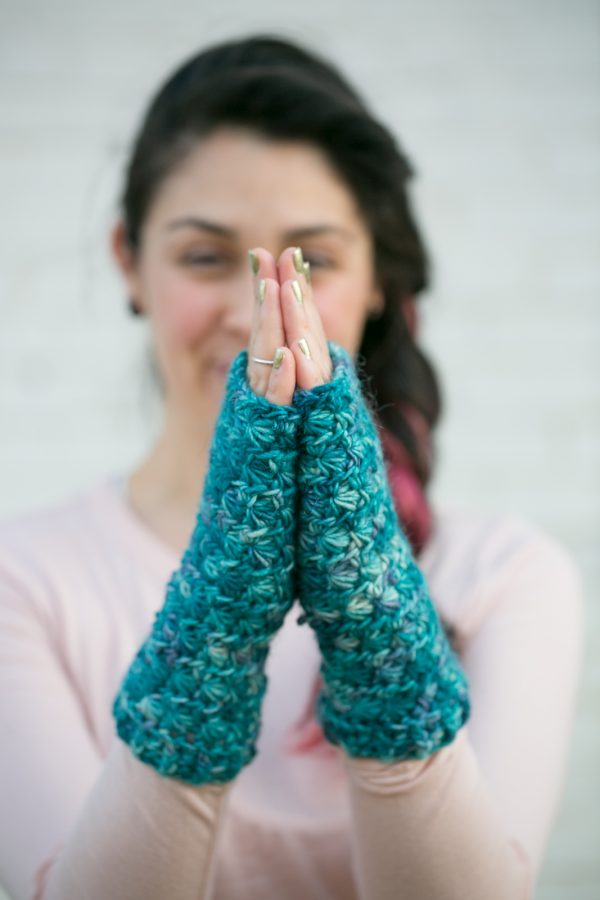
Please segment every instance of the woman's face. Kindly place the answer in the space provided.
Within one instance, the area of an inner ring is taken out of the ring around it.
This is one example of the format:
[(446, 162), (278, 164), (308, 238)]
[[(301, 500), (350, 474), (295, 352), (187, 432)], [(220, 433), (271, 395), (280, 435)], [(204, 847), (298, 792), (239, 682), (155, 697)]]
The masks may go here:
[(209, 135), (162, 183), (144, 223), (139, 252), (134, 260), (127, 252), (122, 224), (113, 231), (113, 249), (126, 277), (131, 298), (149, 316), (158, 359), (166, 387), (166, 399), (196, 402), (200, 397), (219, 406), (228, 368), (234, 356), (248, 345), (254, 304), (248, 250), (256, 246), (269, 250), (276, 259), (287, 246), (300, 246), (310, 266), (315, 300), (327, 338), (337, 341), (353, 355), (358, 351), (367, 313), (381, 309), (383, 300), (374, 280), (372, 239), (352, 196), (319, 149), (307, 143), (269, 140), (244, 128), (223, 127)]

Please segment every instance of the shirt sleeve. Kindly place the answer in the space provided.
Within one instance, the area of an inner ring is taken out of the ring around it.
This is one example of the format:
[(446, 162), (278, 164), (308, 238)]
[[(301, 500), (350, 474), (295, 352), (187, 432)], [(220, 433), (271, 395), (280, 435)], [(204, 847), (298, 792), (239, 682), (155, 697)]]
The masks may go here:
[(90, 732), (77, 693), (53, 645), (52, 632), (38, 604), (0, 558), (0, 848), (0, 881), (13, 900), (121, 900), (164, 900), (164, 896), (178, 900), (208, 896), (220, 824), (230, 785), (193, 786), (162, 776), (133, 756), (128, 746), (116, 738), (107, 757), (103, 761)]
[(568, 760), (581, 669), (584, 632), (584, 606), (582, 582), (570, 554), (551, 536), (540, 533), (520, 546), (480, 587), (478, 601), (463, 633), (464, 641), (460, 656), (471, 685), (472, 714), (453, 742), (425, 760), (412, 760), (385, 765), (374, 760), (346, 758), (354, 823), (353, 862), (364, 900), (391, 900), (402, 886), (401, 896), (415, 900), (438, 896), (459, 900), (531, 900), (546, 844), (558, 808)]

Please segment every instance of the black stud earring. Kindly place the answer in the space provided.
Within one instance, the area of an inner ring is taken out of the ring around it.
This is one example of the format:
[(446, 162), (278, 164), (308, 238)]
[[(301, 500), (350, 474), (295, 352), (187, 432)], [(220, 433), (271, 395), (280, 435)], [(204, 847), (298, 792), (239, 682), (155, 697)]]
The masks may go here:
[(134, 300), (131, 298), (129, 298), (128, 305), (129, 310), (132, 315), (138, 316), (142, 315), (142, 311), (136, 306)]

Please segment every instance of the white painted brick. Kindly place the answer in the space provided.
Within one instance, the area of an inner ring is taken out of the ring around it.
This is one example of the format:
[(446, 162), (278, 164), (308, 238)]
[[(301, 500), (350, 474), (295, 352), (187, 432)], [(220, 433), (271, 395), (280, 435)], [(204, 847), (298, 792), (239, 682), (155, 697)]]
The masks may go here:
[(597, 826), (600, 654), (600, 484), (600, 140), (598, 7), (595, 0), (525, 0), (519, 3), (380, 0), (375, 17), (357, 0), (346, 0), (342, 18), (337, 4), (311, 0), (284, 10), (273, 0), (224, 0), (209, 7), (186, 0), (170, 5), (151, 0), (90, 5), (70, 0), (4, 3), (0, 33), (0, 262), (0, 516), (53, 501), (107, 471), (136, 464), (160, 421), (144, 369), (145, 328), (125, 315), (125, 295), (107, 254), (107, 233), (114, 215), (127, 146), (150, 93), (171, 68), (201, 44), (262, 29), (299, 39), (342, 64), (383, 119), (391, 124), (417, 171), (413, 199), (434, 259), (432, 292), (420, 302), (423, 343), (441, 374), (447, 409), (436, 440), (440, 459), (431, 487), (435, 501), (523, 513), (564, 541), (582, 568), (589, 607), (589, 652), (566, 793), (542, 875), (537, 900), (595, 900), (600, 890), (600, 862), (594, 837)]

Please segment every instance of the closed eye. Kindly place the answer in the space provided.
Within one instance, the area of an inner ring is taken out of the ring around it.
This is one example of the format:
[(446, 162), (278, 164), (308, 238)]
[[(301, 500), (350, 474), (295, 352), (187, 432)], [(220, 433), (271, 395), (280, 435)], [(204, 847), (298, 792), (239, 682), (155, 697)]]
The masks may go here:
[(184, 263), (196, 266), (212, 266), (226, 261), (224, 257), (222, 256), (212, 254), (208, 255), (204, 254), (188, 254), (183, 259)]
[(331, 261), (324, 257), (319, 255), (316, 255), (304, 252), (303, 255), (304, 260), (310, 264), (311, 268), (316, 267), (328, 267), (331, 265)]

